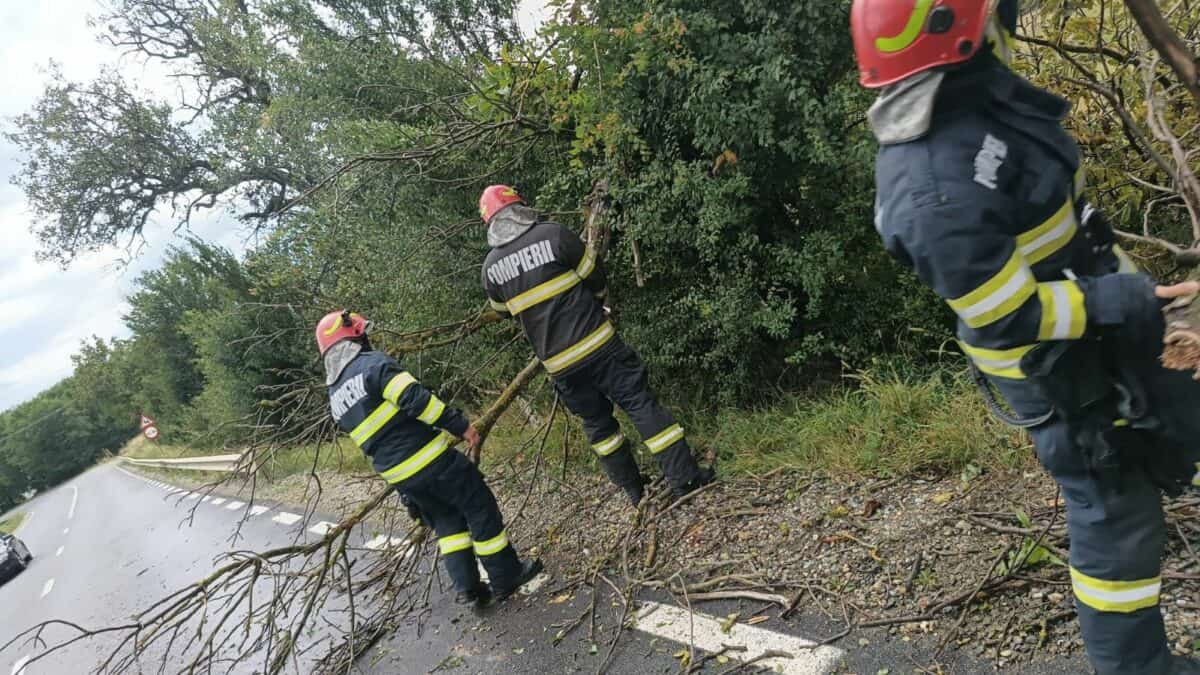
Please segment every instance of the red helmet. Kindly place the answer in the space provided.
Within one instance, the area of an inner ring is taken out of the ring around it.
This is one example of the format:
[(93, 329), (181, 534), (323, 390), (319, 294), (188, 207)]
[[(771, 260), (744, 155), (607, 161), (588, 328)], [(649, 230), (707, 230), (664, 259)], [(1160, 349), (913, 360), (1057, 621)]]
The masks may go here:
[(514, 188), (504, 185), (493, 185), (486, 188), (481, 195), (479, 202), (480, 215), (484, 222), (488, 223), (494, 215), (504, 208), (514, 203), (527, 204)]
[(366, 318), (358, 314), (344, 310), (332, 312), (323, 317), (317, 325), (315, 332), (320, 354), (324, 355), (332, 346), (343, 340), (362, 337), (367, 334), (369, 322)]
[(996, 4), (996, 0), (854, 0), (851, 11), (851, 29), (860, 72), (860, 82), (864, 87), (877, 88), (890, 85), (922, 71), (967, 61), (977, 53), (983, 44), (990, 15)]

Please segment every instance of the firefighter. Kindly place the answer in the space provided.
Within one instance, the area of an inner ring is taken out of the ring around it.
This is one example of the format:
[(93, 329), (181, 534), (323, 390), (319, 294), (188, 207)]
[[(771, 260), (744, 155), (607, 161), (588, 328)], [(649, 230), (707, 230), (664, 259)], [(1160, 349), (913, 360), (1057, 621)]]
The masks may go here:
[(1088, 202), (1078, 146), (1061, 126), (1069, 104), (1016, 75), (1007, 67), (1019, 12), (1016, 0), (853, 0), (851, 26), (863, 86), (880, 91), (868, 117), (880, 145), (876, 169), (876, 228), (889, 252), (943, 298), (958, 316), (957, 337), (987, 394), (998, 390), (1008, 407), (990, 399), (996, 412), (1030, 431), (1039, 460), (1062, 488), (1070, 537), (1070, 574), (1089, 661), (1100, 675), (1200, 672), (1196, 662), (1170, 655), (1159, 605), (1165, 530), (1160, 497), (1190, 484), (1196, 461), (1198, 386), (1188, 375), (1163, 370), (1156, 359), (1162, 348), (1162, 299), (1196, 294), (1200, 285), (1156, 287), (1116, 244), (1113, 230)]
[(698, 465), (685, 439), (684, 430), (658, 401), (648, 386), (646, 368), (639, 355), (619, 338), (602, 302), (606, 294), (606, 275), (602, 264), (576, 234), (560, 224), (542, 219), (511, 186), (489, 186), (480, 197), (480, 214), (488, 229), (488, 242), (492, 249), (482, 267), (482, 283), (492, 309), (516, 317), (534, 350), (553, 379), (559, 398), (581, 419), (591, 445), (610, 480), (626, 494), (635, 507), (641, 502), (646, 481), (614, 416), (614, 403), (627, 413), (652, 456), (658, 461), (673, 492), (680, 497), (713, 481), (714, 471)]
[[(503, 600), (542, 571), (540, 560), (522, 561), (509, 540), (497, 502), (477, 467), (454, 447), (457, 438), (466, 441), (473, 450), (481, 446), (481, 438), (461, 411), (447, 406), (390, 357), (371, 348), (367, 335), (370, 324), (362, 315), (344, 311), (328, 313), (316, 326), (316, 339), (324, 362), (333, 418), (371, 460), (376, 471), (395, 488), (412, 516), (418, 516), (435, 531), (443, 560), (461, 604), (473, 604), (481, 608)], [(488, 573), (490, 584), (481, 582), (476, 557)]]

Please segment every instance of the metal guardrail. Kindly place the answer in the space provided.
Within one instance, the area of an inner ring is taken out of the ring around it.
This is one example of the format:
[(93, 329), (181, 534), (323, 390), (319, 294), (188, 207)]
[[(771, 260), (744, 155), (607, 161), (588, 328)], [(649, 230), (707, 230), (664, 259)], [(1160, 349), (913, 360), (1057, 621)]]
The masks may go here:
[(168, 459), (137, 459), (123, 456), (122, 460), (136, 466), (140, 466), (181, 470), (189, 470), (230, 473), (235, 472), (246, 472), (252, 469), (250, 462), (244, 461), (243, 454), (227, 454), (186, 458)]

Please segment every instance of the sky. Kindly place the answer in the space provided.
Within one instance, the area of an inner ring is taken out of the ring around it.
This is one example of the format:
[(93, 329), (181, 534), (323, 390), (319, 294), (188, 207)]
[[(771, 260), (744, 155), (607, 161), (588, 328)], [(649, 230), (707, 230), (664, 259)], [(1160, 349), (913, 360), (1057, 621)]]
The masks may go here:
[[(127, 298), (139, 273), (159, 267), (170, 244), (181, 242), (166, 218), (160, 218), (146, 229), (146, 241), (135, 258), (123, 246), (83, 256), (64, 271), (54, 263), (36, 261), (37, 243), (31, 229), (33, 217), (21, 191), (9, 180), (19, 169), (19, 150), (0, 138), (0, 411), (13, 407), (71, 374), (71, 357), (83, 341), (95, 335), (106, 339), (128, 336), (122, 317), (128, 310)], [(52, 0), (48, 2), (23, 2), (0, 0), (0, 61), (6, 70), (0, 93), (0, 129), (12, 129), (12, 118), (32, 108), (44, 87), (48, 63), (57, 62), (68, 80), (89, 81), (104, 64), (115, 65), (147, 91), (169, 98), (173, 88), (166, 75), (99, 42), (88, 20), (103, 11), (99, 0)], [(246, 240), (231, 217), (218, 211), (194, 220), (190, 234), (240, 253), (245, 250)], [(518, 19), (524, 33), (531, 34), (545, 14), (545, 0), (521, 0)]]
[[(0, 138), (0, 406), (1, 411), (28, 399), (70, 374), (72, 366), (70, 358), (83, 340), (95, 335), (107, 338), (128, 336), (121, 317), (129, 310), (125, 300), (138, 273), (160, 266), (167, 246), (179, 241), (169, 225), (158, 223), (149, 228), (146, 245), (130, 264), (121, 264), (131, 258), (122, 247), (84, 256), (65, 270), (53, 263), (36, 261), (37, 242), (31, 231), (32, 216), (21, 192), (9, 179), (19, 169), (17, 148)], [(55, 60), (70, 80), (89, 81), (104, 63), (116, 65), (139, 81), (147, 91), (170, 91), (167, 78), (99, 43), (87, 20), (102, 10), (97, 0), (54, 0), (50, 2), (0, 2), (0, 62), (5, 65), (4, 85), (0, 90), (0, 128), (12, 129), (11, 118), (30, 109), (45, 86), (47, 65)], [(229, 217), (208, 217), (194, 225), (193, 234), (235, 250), (242, 250), (243, 238)]]

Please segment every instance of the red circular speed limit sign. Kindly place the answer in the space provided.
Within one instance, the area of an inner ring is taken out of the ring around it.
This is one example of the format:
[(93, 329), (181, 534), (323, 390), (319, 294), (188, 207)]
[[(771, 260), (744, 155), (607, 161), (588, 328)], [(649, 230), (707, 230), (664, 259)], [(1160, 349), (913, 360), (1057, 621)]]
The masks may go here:
[(156, 440), (159, 434), (159, 432), (156, 426), (147, 426), (143, 431), (144, 435), (150, 440)]

